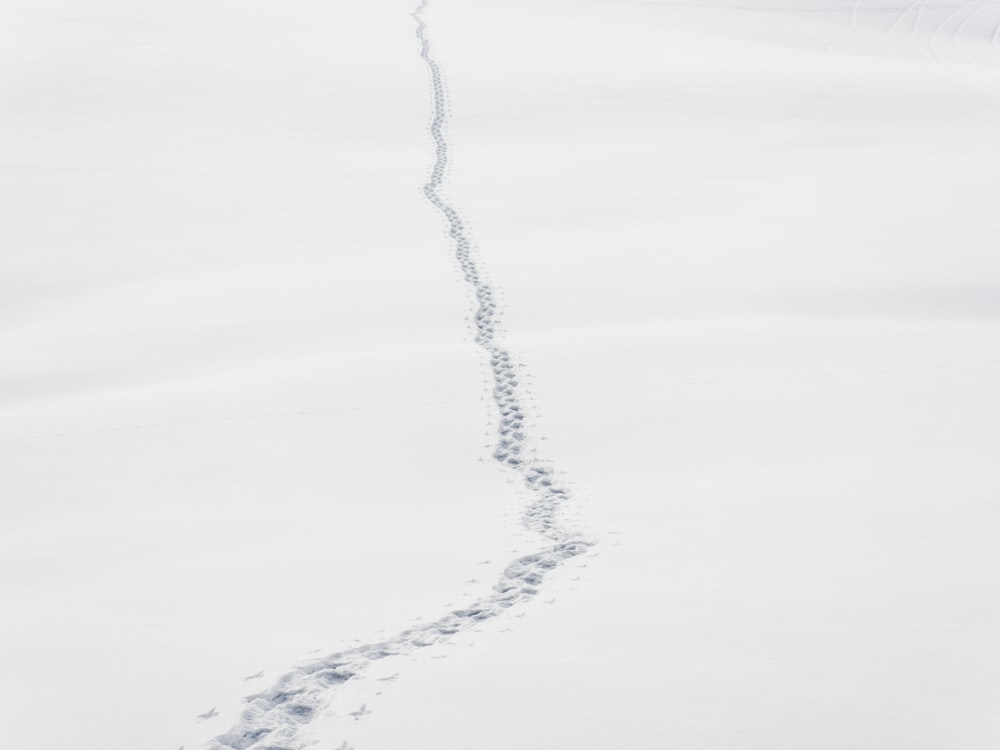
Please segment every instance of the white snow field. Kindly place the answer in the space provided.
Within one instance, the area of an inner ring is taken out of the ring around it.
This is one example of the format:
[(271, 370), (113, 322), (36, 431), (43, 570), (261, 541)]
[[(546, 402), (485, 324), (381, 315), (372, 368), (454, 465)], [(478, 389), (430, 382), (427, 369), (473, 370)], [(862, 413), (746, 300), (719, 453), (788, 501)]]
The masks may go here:
[(402, 2), (398, 1), (0, 0), (0, 306), (0, 603), (0, 747), (30, 750), (349, 750), (662, 750), (996, 750), (1000, 693), (1000, 264), (996, 210), (1000, 198), (1000, 2), (805, 0), (506, 0)]

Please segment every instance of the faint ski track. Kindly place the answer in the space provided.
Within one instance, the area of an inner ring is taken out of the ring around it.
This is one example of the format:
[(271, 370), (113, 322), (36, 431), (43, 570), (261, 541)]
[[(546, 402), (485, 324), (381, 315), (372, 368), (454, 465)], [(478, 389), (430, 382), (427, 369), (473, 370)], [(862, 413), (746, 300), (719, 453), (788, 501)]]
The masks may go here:
[[(944, 18), (937, 22), (928, 40), (928, 49), (932, 57), (936, 60), (940, 61), (940, 56), (937, 52), (934, 45), (941, 33), (952, 19), (962, 12), (966, 7), (962, 5), (958, 5), (946, 14)], [(954, 31), (951, 33), (954, 35)]]
[(327, 704), (336, 688), (363, 672), (371, 663), (440, 643), (535, 596), (545, 574), (563, 562), (587, 551), (593, 544), (558, 526), (558, 511), (570, 495), (569, 489), (557, 483), (551, 468), (528, 456), (529, 445), (514, 364), (510, 353), (498, 343), (495, 295), (472, 256), (470, 238), (456, 210), (439, 193), (448, 159), (448, 144), (444, 134), (446, 96), (441, 70), (432, 55), (422, 18), (428, 0), (423, 0), (412, 15), (417, 24), (416, 34), (431, 81), (433, 115), (429, 131), (436, 150), (430, 177), (422, 189), (428, 201), (442, 213), (447, 222), (458, 262), (478, 304), (474, 318), (475, 340), (488, 356), (493, 383), (493, 397), (501, 417), (493, 458), (505, 468), (519, 475), (534, 497), (524, 514), (524, 525), (551, 541), (544, 549), (511, 562), (491, 590), (465, 608), (454, 610), (442, 618), (409, 628), (393, 638), (367, 644), (310, 661), (281, 676), (271, 688), (246, 699), (247, 705), (235, 725), (207, 745), (214, 750), (300, 750), (307, 745), (300, 732)]
[(964, 60), (968, 61), (969, 57), (963, 53), (962, 49), (959, 43), (963, 36), (965, 28), (969, 23), (973, 17), (990, 4), (990, 0), (986, 0), (976, 5), (971, 6), (971, 11), (961, 20), (952, 33), (952, 39), (953, 45), (958, 56)]
[(917, 7), (919, 0), (914, 0), (899, 13), (884, 33), (886, 37), (890, 36), (895, 29), (908, 14)]

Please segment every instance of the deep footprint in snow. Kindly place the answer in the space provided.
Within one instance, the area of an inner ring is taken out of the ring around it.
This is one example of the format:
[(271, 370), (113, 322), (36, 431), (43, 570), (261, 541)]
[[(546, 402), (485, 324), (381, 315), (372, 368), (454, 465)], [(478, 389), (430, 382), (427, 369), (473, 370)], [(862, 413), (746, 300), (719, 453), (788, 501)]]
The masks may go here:
[(371, 710), (367, 708), (365, 704), (362, 704), (360, 708), (354, 711), (349, 714), (356, 720), (358, 720), (367, 715), (371, 713)]

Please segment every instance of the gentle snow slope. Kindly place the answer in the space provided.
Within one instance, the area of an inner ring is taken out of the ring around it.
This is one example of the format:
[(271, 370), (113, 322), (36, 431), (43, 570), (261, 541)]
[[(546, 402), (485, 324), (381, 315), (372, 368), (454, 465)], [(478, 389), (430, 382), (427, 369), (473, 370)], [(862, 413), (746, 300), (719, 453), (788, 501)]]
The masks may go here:
[(995, 232), (1000, 169), (1000, 53), (989, 44), (1000, 6), (984, 7), (956, 38), (945, 27), (932, 41), (940, 62), (928, 55), (937, 18), (970, 16), (973, 6), (922, 7), (919, 33), (885, 36), (891, 9), (861, 6), (852, 32), (849, 11), (807, 13), (806, 3), (759, 3), (767, 9), (702, 11), (655, 3), (508, 2), (471, 4), (439, 0), (427, 17), (452, 89), (455, 160), (449, 192), (458, 197), (505, 301), (508, 336), (532, 372), (548, 454), (591, 496), (583, 515), (602, 538), (598, 556), (559, 574), (547, 592), (554, 605), (535, 608), (508, 633), (496, 632), (405, 670), (352, 733), (327, 735), (334, 748), (345, 735), (358, 750), (500, 748), (791, 750), (996, 748), (1000, 615), (996, 452), (1000, 441), (1000, 263)]
[[(601, 543), (552, 574), (538, 598), (443, 644), (384, 661), (344, 687), (302, 736), (324, 748), (625, 748), (994, 750), (1000, 620), (996, 448), (1000, 440), (1000, 262), (995, 239), (1000, 111), (1000, 4), (763, 0), (706, 3), (432, 0), (424, 17), (450, 92), (451, 161), (442, 193), (461, 213), (501, 304), (504, 338), (535, 398), (526, 420), (581, 502), (567, 515)], [(487, 391), (492, 385), (468, 319), (473, 304), (440, 217), (419, 190), (431, 165), (430, 90), (408, 2), (294, 3), (2, 0), (0, 69), (3, 200), (0, 346), (0, 496), (4, 497), (0, 745), (37, 750), (196, 747), (233, 725), (244, 697), (304, 660), (383, 638), (481, 597), (509, 560), (540, 545), (519, 523), (528, 492), (490, 465), (496, 417)]]
[[(0, 746), (43, 750), (177, 747), (199, 731), (221, 732), (245, 696), (315, 648), (327, 652), (448, 610), (481, 591), (470, 579), (493, 577), (520, 541), (517, 499), (501, 476), (478, 462), (487, 438), (482, 366), (465, 319), (471, 307), (440, 221), (419, 191), (430, 164), (427, 74), (417, 54), (410, 4), (335, 3), (97, 2), (33, 2), (3, 4), (3, 175), (0, 471), (3, 624)], [(221, 716), (196, 723), (215, 704)]]

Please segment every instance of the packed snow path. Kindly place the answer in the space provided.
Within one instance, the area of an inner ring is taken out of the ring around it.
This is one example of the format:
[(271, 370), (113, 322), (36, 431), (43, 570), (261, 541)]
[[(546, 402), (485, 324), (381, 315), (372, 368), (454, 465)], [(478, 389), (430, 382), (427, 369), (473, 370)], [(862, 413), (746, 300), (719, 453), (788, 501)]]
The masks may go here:
[(428, 0), (423, 0), (414, 13), (421, 56), (430, 72), (433, 114), (430, 129), (436, 153), (429, 180), (422, 188), (426, 198), (444, 215), (465, 280), (473, 290), (477, 305), (474, 317), (475, 340), (488, 356), (492, 381), (492, 392), (500, 417), (493, 458), (506, 469), (519, 475), (533, 497), (524, 514), (525, 525), (551, 542), (544, 549), (511, 562), (490, 591), (462, 609), (458, 609), (437, 620), (412, 627), (387, 640), (363, 645), (302, 664), (280, 677), (270, 689), (246, 698), (247, 704), (235, 726), (209, 743), (211, 750), (297, 750), (304, 747), (299, 730), (319, 713), (337, 688), (365, 670), (371, 663), (437, 644), (536, 595), (545, 574), (567, 560), (585, 552), (592, 544), (559, 526), (559, 509), (570, 497), (569, 489), (557, 483), (552, 469), (528, 451), (529, 440), (519, 394), (519, 383), (511, 354), (497, 342), (497, 306), (494, 293), (472, 256), (470, 236), (457, 212), (439, 193), (448, 159), (448, 143), (444, 133), (446, 94), (440, 67), (432, 55), (422, 15)]

